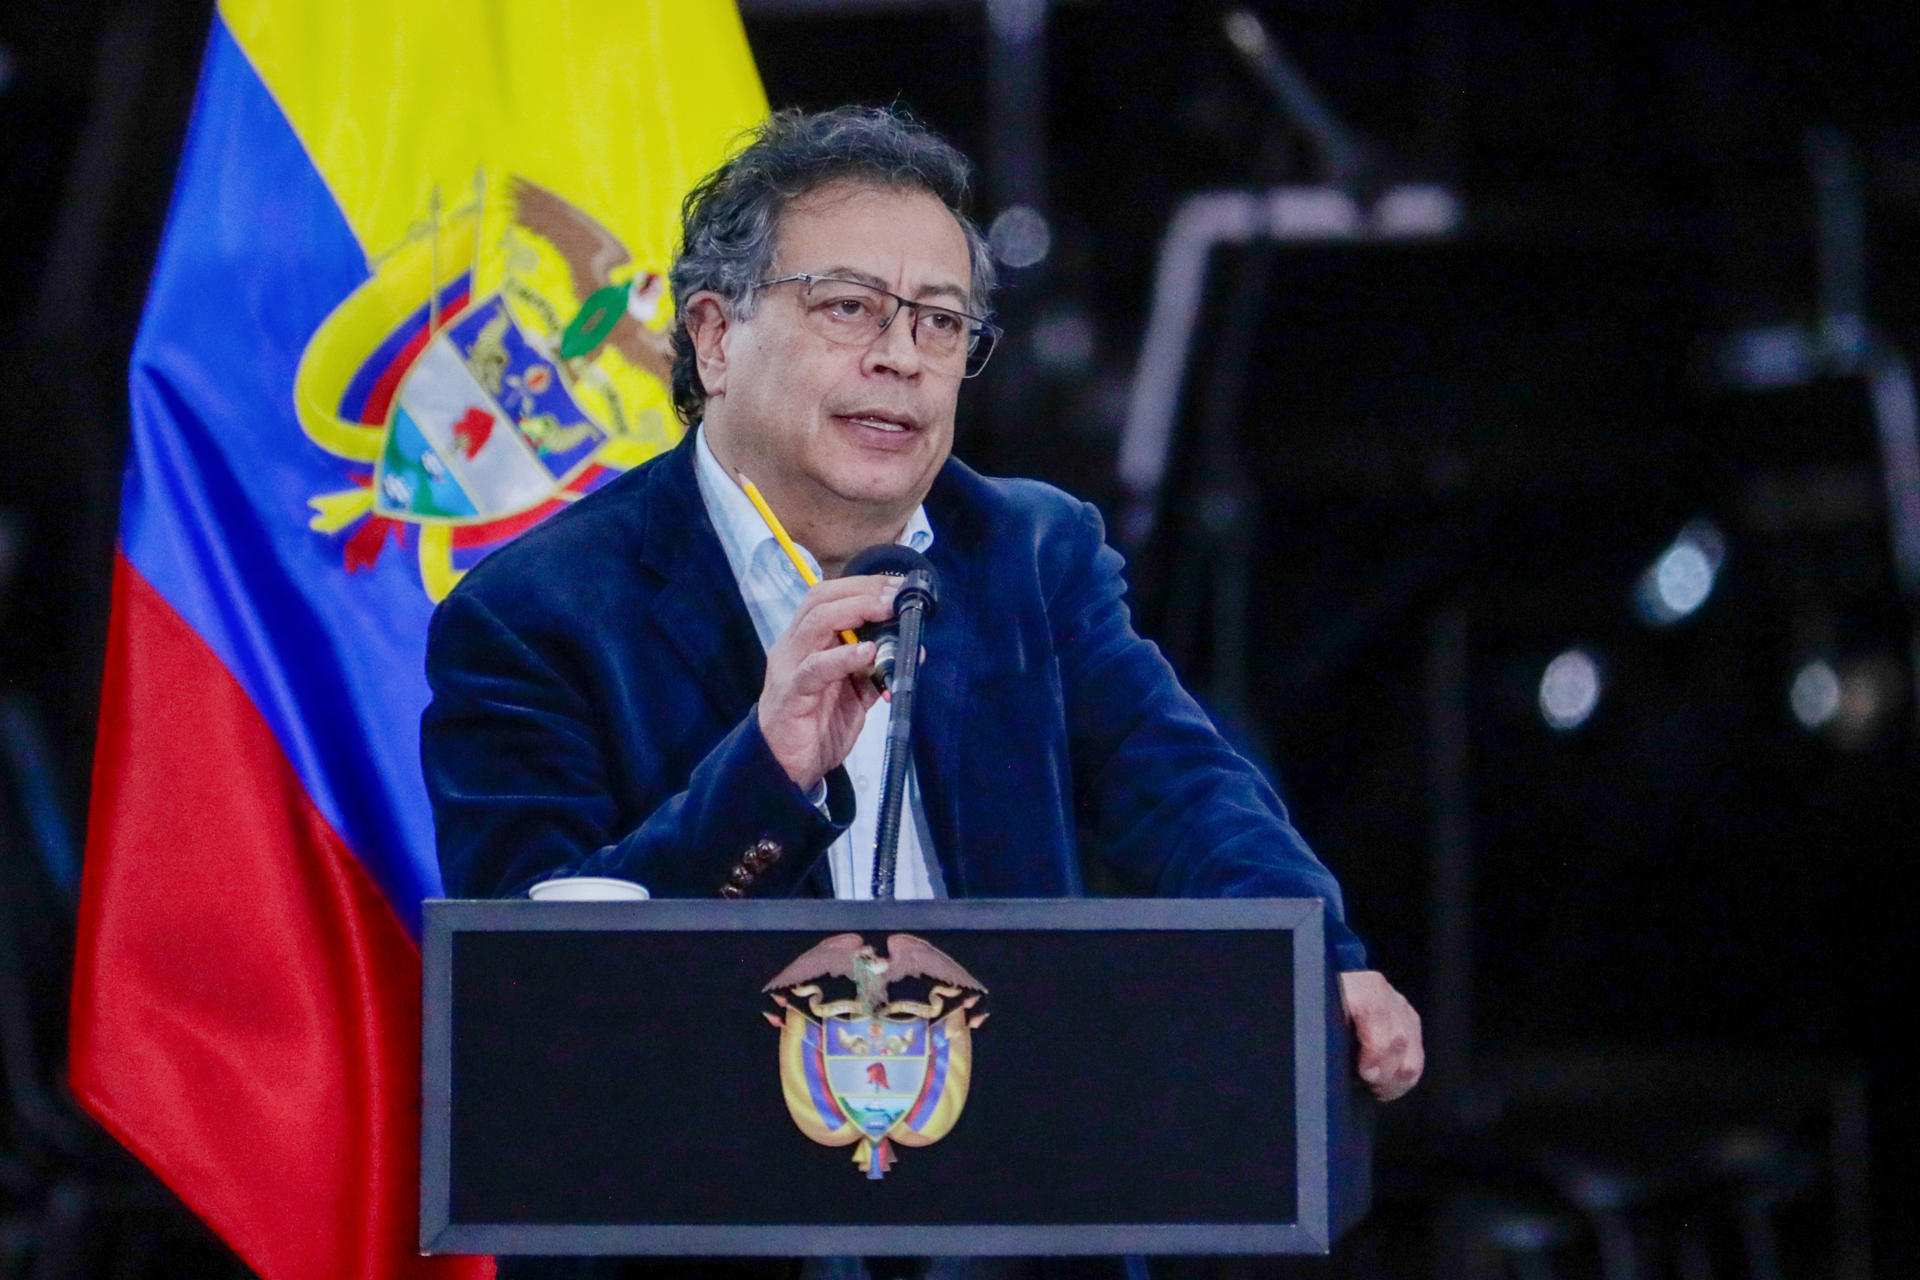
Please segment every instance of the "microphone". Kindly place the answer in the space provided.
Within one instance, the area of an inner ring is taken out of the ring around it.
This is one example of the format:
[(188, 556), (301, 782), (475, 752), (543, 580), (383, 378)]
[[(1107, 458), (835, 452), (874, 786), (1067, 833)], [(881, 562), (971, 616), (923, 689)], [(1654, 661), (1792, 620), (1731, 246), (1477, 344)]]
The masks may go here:
[(937, 573), (923, 554), (901, 544), (881, 544), (862, 550), (849, 560), (841, 576), (887, 575), (904, 579), (894, 601), (894, 618), (883, 622), (866, 624), (857, 633), (860, 639), (876, 642), (874, 682), (883, 692), (890, 689), (898, 663), (902, 618), (909, 609), (917, 610), (922, 621), (937, 613)]
[(896, 543), (869, 548), (853, 556), (843, 571), (844, 577), (880, 573), (904, 579), (893, 603), (895, 621), (879, 625), (877, 647), (885, 655), (886, 673), (884, 683), (877, 671), (875, 681), (890, 692), (891, 703), (873, 868), (872, 897), (878, 900), (893, 899), (899, 834), (903, 813), (906, 778), (910, 758), (911, 727), (922, 624), (937, 608), (935, 571), (931, 563), (918, 552)]

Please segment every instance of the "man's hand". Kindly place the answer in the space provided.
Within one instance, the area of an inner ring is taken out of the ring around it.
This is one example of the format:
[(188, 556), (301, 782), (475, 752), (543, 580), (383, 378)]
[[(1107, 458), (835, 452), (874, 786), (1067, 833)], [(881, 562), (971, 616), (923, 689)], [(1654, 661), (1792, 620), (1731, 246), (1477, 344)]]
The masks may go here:
[(1358, 1073), (1371, 1092), (1382, 1101), (1392, 1101), (1411, 1090), (1424, 1072), (1424, 1054), (1420, 1018), (1409, 1002), (1376, 970), (1340, 973), (1340, 987), (1346, 1016), (1359, 1042)]
[(829, 580), (810, 589), (790, 625), (769, 650), (765, 681), (757, 710), (761, 731), (776, 759), (802, 791), (811, 791), (830, 770), (842, 763), (854, 746), (878, 691), (867, 676), (875, 660), (875, 644), (844, 645), (840, 633), (889, 618), (901, 579), (880, 575)]

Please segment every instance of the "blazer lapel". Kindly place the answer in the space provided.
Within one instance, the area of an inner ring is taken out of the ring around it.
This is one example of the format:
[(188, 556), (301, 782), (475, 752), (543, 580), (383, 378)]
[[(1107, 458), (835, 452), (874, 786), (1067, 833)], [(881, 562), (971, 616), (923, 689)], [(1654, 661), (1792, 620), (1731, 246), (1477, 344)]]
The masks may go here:
[(699, 491), (694, 471), (694, 435), (690, 430), (672, 453), (663, 458), (651, 478), (641, 543), (642, 565), (666, 581), (651, 603), (651, 618), (683, 662), (722, 721), (731, 725), (758, 698), (765, 676), (765, 655)]
[(923, 631), (927, 662), (920, 670), (914, 710), (914, 759), (925, 815), (950, 897), (964, 897), (968, 891), (964, 866), (959, 857), (960, 804), (959, 751), (969, 680), (980, 641), (976, 533), (965, 507), (943, 500), (945, 486), (937, 482), (926, 503), (935, 538), (927, 554), (938, 575), (938, 609)]

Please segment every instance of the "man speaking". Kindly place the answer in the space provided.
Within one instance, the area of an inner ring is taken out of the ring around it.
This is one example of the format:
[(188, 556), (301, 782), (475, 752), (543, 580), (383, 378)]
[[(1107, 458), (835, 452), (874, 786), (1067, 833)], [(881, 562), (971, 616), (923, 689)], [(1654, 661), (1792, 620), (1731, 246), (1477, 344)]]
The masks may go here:
[[(1272, 787), (1221, 739), (1155, 648), (1131, 630), (1120, 567), (1094, 508), (1042, 483), (984, 478), (950, 457), (959, 387), (991, 354), (992, 261), (965, 212), (970, 166), (947, 142), (892, 111), (844, 109), (779, 115), (689, 195), (674, 267), (673, 399), (689, 430), (682, 444), (543, 523), (475, 568), (437, 611), (430, 634), (423, 755), (448, 893), (510, 896), (552, 876), (606, 875), (640, 881), (656, 896), (869, 896), (890, 704), (877, 700), (873, 645), (847, 636), (890, 615), (898, 577), (836, 575), (863, 548), (897, 542), (923, 553), (938, 573), (938, 608), (926, 625), (898, 850), (897, 896), (1042, 897), (1081, 893), (1077, 821), (1121, 879), (1152, 895), (1321, 897), (1365, 1083), (1384, 1100), (1411, 1089), (1424, 1065), (1418, 1019), (1344, 924), (1339, 886), (1292, 827)], [(791, 556), (749, 495), (756, 490), (796, 546)]]

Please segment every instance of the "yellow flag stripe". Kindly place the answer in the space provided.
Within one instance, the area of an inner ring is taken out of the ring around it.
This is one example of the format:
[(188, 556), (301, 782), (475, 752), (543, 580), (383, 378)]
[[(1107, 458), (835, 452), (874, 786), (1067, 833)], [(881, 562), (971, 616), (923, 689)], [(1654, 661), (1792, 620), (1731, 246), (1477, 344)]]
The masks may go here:
[(673, 249), (680, 195), (722, 157), (727, 141), (766, 115), (765, 99), (732, 0), (490, 0), (466, 4), (413, 0), (289, 5), (285, 0), (221, 0), (221, 16), (293, 127), (369, 258), (391, 249), (421, 219), (436, 186), (449, 204), (466, 198), (481, 167), (526, 176), (595, 216), (644, 263), (666, 263)]

